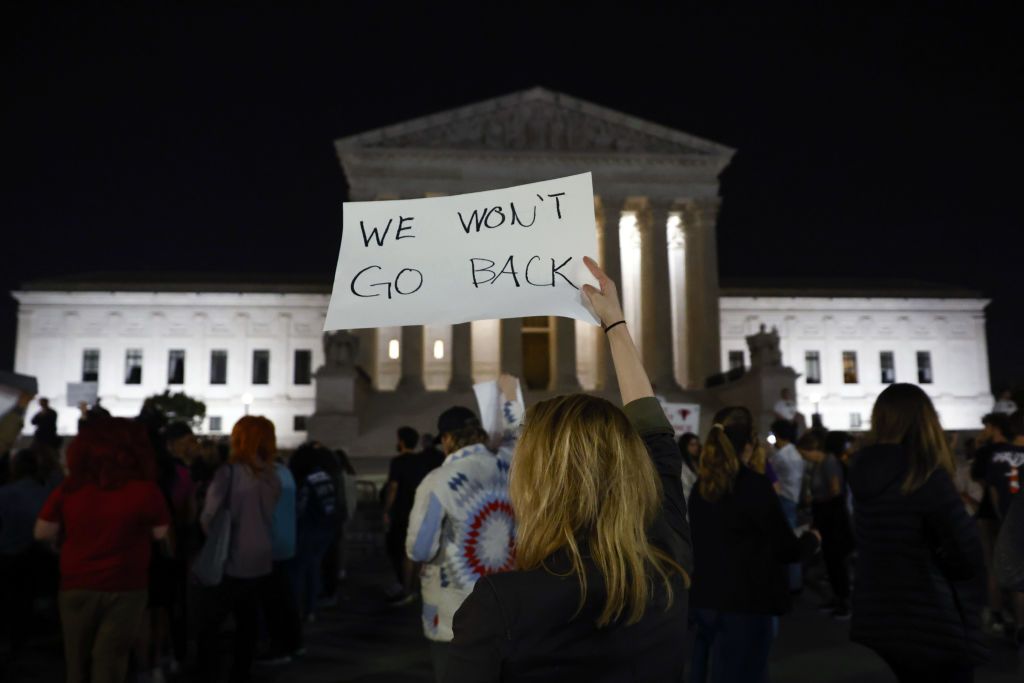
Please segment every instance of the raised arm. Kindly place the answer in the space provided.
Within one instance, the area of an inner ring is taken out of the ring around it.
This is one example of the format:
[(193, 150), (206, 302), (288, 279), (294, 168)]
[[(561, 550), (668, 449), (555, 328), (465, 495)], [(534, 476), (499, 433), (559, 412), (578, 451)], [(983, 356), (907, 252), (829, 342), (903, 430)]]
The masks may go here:
[(500, 393), (499, 400), (501, 404), (501, 423), (502, 433), (499, 448), (500, 453), (510, 458), (520, 435), (525, 409), (523, 402), (519, 400), (518, 393), (519, 382), (518, 378), (509, 374), (502, 373), (497, 382)]
[(598, 282), (600, 290), (589, 285), (583, 285), (583, 291), (600, 320), (607, 336), (620, 390), (621, 399), (624, 405), (641, 398), (654, 396), (653, 389), (624, 319), (616, 285), (590, 257), (584, 257), (584, 262)]
[(622, 323), (624, 319), (615, 284), (589, 257), (585, 257), (584, 262), (598, 281), (601, 290), (584, 284), (584, 292), (601, 321), (609, 343), (625, 413), (643, 440), (662, 483), (663, 496), (662, 507), (663, 513), (651, 531), (652, 538), (658, 538), (669, 549), (676, 560), (688, 571), (692, 570), (692, 555), (689, 529), (686, 517), (687, 507), (681, 483), (682, 457), (674, 439), (674, 432), (654, 394), (650, 381), (626, 324)]

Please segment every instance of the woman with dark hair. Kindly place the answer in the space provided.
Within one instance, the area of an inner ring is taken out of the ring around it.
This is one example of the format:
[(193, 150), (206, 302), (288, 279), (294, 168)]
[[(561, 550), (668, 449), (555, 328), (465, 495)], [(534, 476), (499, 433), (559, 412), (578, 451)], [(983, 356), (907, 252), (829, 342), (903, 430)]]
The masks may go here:
[(144, 427), (130, 420), (109, 418), (89, 420), (67, 450), (68, 477), (49, 497), (36, 524), (35, 537), (44, 540), (56, 540), (63, 531), (60, 562), (61, 582), (59, 601), (69, 682), (86, 681), (120, 683), (125, 677), (130, 652), (147, 604), (147, 586), (152, 540), (166, 537), (171, 519), (162, 494), (155, 483), (155, 457)]
[(697, 471), (701, 444), (698, 435), (688, 432), (679, 437), (677, 444), (682, 458), (682, 468), (681, 477), (683, 488), (684, 496), (688, 499), (697, 478)]
[(258, 636), (259, 589), (272, 571), (272, 517), (281, 490), (274, 463), (277, 448), (274, 424), (263, 416), (244, 416), (232, 428), (228, 464), (217, 471), (208, 489), (200, 520), (204, 532), (222, 507), (230, 511), (231, 531), (228, 554), (221, 583), (208, 591), (203, 601), (200, 618), (198, 663), (203, 680), (219, 680), (217, 644), (220, 626), (229, 613), (234, 615), (235, 629), (231, 681), (248, 680)]
[(978, 621), (984, 594), (984, 566), (980, 538), (952, 482), (953, 461), (937, 415), (928, 396), (916, 385), (894, 383), (879, 395), (873, 410), (868, 446), (853, 457), (848, 480), (854, 497), (854, 523), (858, 554), (855, 585), (853, 593), (851, 639), (872, 648), (883, 657), (901, 681), (972, 682), (974, 665), (986, 658)]
[(790, 600), (786, 565), (808, 557), (816, 551), (820, 538), (813, 530), (798, 538), (789, 526), (769, 478), (747, 464), (760, 458), (761, 443), (755, 434), (753, 416), (745, 407), (728, 407), (717, 412), (705, 443), (698, 468), (699, 478), (688, 501), (695, 560), (690, 600), (696, 625), (696, 637), (692, 659), (692, 681), (703, 683), (708, 679), (709, 664), (714, 683), (746, 683), (766, 680), (768, 657), (774, 636), (776, 616), (788, 611)]

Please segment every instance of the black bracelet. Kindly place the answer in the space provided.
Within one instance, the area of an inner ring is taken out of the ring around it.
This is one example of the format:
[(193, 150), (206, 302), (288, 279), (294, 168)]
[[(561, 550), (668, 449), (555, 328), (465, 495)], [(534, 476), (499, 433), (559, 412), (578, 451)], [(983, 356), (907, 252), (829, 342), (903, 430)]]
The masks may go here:
[(606, 334), (613, 328), (619, 325), (623, 325), (627, 323), (624, 319), (614, 323), (605, 327), (604, 326), (604, 331)]

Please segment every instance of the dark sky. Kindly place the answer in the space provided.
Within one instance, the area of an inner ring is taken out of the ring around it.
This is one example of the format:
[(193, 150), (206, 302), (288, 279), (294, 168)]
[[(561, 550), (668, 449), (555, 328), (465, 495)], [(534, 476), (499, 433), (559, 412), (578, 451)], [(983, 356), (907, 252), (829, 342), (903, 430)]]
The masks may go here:
[[(1019, 187), (1024, 156), (1024, 58), (1018, 17), (999, 14), (780, 8), (765, 13), (680, 10), (640, 13), (511, 5), (504, 16), (442, 11), (438, 2), (411, 13), (390, 2), (376, 15), (364, 7), (381, 3), (337, 3), (329, 10), (161, 10), (155, 2), (140, 10), (57, 10), (35, 3), (0, 10), (4, 60), (2, 232), (7, 256), (0, 277), (0, 291), (37, 277), (101, 270), (267, 272), (333, 273), (345, 186), (331, 143), (335, 138), (540, 84), (738, 148), (721, 182), (724, 202), (718, 231), (722, 278), (914, 278), (979, 289), (996, 300), (989, 310), (989, 339), (995, 382), (1024, 381), (1022, 305), (1024, 236)], [(14, 303), (6, 298), (0, 308), (0, 368), (13, 364)]]

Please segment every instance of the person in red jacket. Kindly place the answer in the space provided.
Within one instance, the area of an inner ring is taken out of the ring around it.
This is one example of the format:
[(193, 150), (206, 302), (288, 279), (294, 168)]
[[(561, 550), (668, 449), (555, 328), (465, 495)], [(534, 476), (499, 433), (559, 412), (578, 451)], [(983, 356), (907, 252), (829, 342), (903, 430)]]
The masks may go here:
[(61, 580), (59, 602), (69, 683), (89, 680), (93, 683), (120, 682), (125, 678), (130, 652), (147, 605), (148, 572), (153, 539), (161, 540), (166, 537), (171, 519), (163, 496), (155, 482), (155, 457), (144, 426), (129, 420), (109, 418), (87, 422), (67, 450), (68, 477), (48, 498), (36, 523), (35, 538), (54, 541), (62, 537), (60, 565)]

